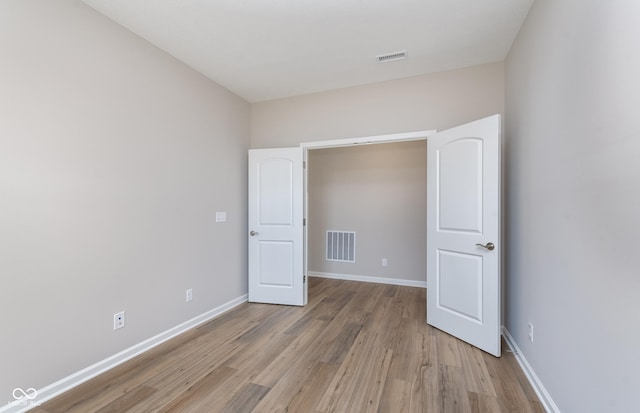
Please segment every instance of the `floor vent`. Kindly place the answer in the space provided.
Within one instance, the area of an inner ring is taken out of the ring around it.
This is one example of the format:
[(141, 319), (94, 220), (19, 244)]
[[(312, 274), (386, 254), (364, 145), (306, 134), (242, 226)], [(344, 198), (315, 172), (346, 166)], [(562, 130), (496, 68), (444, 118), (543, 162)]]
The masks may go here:
[(327, 231), (327, 238), (326, 243), (327, 247), (326, 260), (330, 261), (334, 261), (355, 263), (355, 250), (356, 232), (337, 231)]

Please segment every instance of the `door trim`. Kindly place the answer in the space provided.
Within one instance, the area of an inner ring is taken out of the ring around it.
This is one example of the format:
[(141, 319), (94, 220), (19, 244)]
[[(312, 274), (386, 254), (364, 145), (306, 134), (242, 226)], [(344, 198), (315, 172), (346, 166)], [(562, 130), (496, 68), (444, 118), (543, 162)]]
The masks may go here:
[(425, 140), (431, 135), (437, 133), (437, 130), (423, 130), (425, 131), (420, 131), (401, 133), (369, 136), (353, 138), (346, 138), (320, 141), (304, 142), (299, 145), (305, 150), (312, 149), (332, 148), (365, 144), (373, 144), (397, 142), (420, 140)]
[(346, 138), (320, 141), (304, 142), (299, 145), (303, 150), (303, 158), (304, 162), (303, 173), (303, 207), (305, 223), (303, 230), (304, 249), (303, 266), (303, 272), (307, 277), (304, 289), (304, 302), (306, 306), (307, 300), (309, 271), (308, 270), (308, 215), (308, 151), (315, 149), (322, 149), (344, 147), (372, 144), (394, 143), (421, 140), (426, 140), (430, 136), (436, 134), (438, 130), (424, 130), (411, 132), (350, 138)]

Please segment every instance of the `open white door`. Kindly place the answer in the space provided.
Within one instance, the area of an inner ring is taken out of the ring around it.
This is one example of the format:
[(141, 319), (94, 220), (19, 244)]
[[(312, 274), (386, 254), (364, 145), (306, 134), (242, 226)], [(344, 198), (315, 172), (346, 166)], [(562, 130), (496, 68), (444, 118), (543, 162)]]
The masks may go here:
[(427, 197), (427, 323), (457, 337), (495, 356), (501, 356), (500, 301), (501, 288), (500, 275), (500, 115), (490, 117), (438, 133), (429, 137), (427, 145), (427, 175), (428, 182)]
[(303, 153), (302, 148), (279, 148), (249, 150), (249, 208), (249, 264), (249, 301), (253, 302), (294, 305), (305, 305), (305, 282), (303, 273)]

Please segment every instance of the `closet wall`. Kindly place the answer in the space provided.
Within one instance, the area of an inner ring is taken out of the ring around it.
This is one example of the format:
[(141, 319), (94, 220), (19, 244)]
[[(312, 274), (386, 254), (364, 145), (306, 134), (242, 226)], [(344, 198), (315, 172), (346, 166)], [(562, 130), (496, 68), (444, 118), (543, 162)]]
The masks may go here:
[[(426, 140), (408, 142), (354, 146), (341, 148), (317, 149), (309, 151), (308, 260), (310, 273), (337, 274), (357, 276), (374, 276), (422, 283), (426, 282)], [(355, 231), (355, 262), (341, 262), (327, 259), (327, 232), (329, 231)], [(383, 266), (382, 259), (387, 259), (387, 265)]]

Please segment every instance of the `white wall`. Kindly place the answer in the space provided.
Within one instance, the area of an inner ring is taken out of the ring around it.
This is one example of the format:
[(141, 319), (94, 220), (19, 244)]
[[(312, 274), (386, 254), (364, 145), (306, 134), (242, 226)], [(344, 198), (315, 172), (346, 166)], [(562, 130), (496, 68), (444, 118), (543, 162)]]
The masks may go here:
[[(12, 389), (45, 386), (156, 334), (246, 293), (246, 151), (249, 147), (250, 105), (76, 0), (3, 0), (0, 4), (0, 198), (0, 405), (13, 400)], [(127, 327), (112, 331), (112, 315), (125, 309)], [(229, 223), (215, 225), (215, 211), (228, 211)], [(185, 290), (193, 287), (194, 301), (185, 304)]]
[[(408, 142), (354, 146), (341, 148), (319, 149), (309, 151), (308, 169), (308, 216), (309, 244), (308, 267), (310, 271), (316, 272), (362, 276), (375, 276), (426, 283), (426, 140)], [(356, 231), (356, 263), (345, 263), (326, 260), (326, 230)], [(388, 266), (381, 266), (382, 258), (387, 258)]]
[[(640, 387), (640, 299), (640, 270), (636, 235), (640, 227), (640, 53), (638, 48), (640, 3), (626, 0), (537, 0), (507, 59), (507, 154), (507, 252), (507, 327), (562, 412), (639, 412), (640, 404), (637, 392)], [(534, 326), (534, 344), (527, 340), (527, 324), (530, 320)]]

